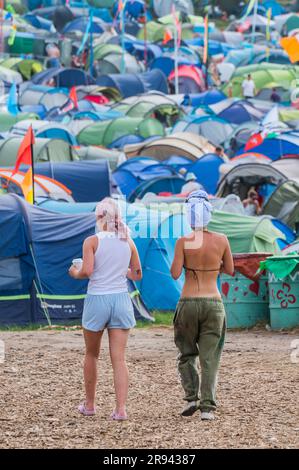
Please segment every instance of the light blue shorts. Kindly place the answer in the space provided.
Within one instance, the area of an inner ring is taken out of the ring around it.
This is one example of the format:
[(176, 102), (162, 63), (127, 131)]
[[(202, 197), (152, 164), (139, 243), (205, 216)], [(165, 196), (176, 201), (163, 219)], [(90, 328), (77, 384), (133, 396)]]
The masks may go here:
[(128, 292), (124, 293), (96, 295), (87, 294), (84, 303), (83, 315), (82, 320), (82, 325), (84, 329), (95, 332), (101, 331), (106, 328), (111, 329), (128, 329), (133, 328), (136, 324), (132, 302)]

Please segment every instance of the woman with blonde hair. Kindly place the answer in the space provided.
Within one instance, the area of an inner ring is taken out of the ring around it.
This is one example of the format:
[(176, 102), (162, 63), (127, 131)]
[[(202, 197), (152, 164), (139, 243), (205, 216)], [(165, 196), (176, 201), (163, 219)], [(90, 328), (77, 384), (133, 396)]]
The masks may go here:
[(95, 414), (95, 401), (97, 377), (97, 360), (99, 356), (102, 338), (104, 330), (108, 329), (110, 355), (114, 374), (114, 382), (116, 397), (116, 407), (111, 416), (113, 420), (127, 420), (126, 405), (128, 390), (128, 370), (125, 358), (125, 353), (129, 332), (135, 325), (134, 313), (132, 303), (128, 293), (127, 278), (136, 281), (142, 279), (142, 271), (137, 249), (133, 241), (130, 237), (129, 230), (123, 221), (117, 202), (110, 198), (106, 198), (97, 205), (95, 214), (98, 233), (87, 238), (83, 245), (83, 261), (81, 270), (72, 265), (68, 273), (75, 279), (89, 279), (87, 294), (84, 304), (82, 323), (86, 348), (84, 367), (84, 374), (86, 399), (79, 407), (79, 412), (85, 416), (91, 416)]

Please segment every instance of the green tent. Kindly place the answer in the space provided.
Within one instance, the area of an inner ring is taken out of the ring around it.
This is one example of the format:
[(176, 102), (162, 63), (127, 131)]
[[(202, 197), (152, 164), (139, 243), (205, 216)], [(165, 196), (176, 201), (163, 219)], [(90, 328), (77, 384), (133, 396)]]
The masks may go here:
[(112, 120), (102, 121), (91, 124), (84, 128), (77, 136), (78, 143), (84, 145), (95, 145), (107, 147), (120, 138), (131, 135), (139, 136), (145, 139), (154, 136), (164, 136), (164, 127), (158, 120), (150, 118), (145, 119), (141, 118), (135, 118), (125, 117), (123, 118), (119, 118)]
[(289, 34), (290, 31), (296, 30), (294, 29), (299, 29), (299, 16), (294, 14), (293, 14), (286, 20), (285, 24), (286, 30)]
[(263, 214), (269, 214), (282, 221), (286, 224), (295, 229), (295, 223), (299, 221), (299, 184), (294, 181), (286, 181), (276, 188), (276, 189), (269, 198), (265, 205), (263, 209)]
[(16, 116), (6, 112), (0, 112), (0, 132), (6, 132), (10, 130), (17, 122), (24, 120), (37, 120), (39, 119), (38, 115), (37, 115), (33, 113), (20, 113)]
[(256, 90), (259, 91), (267, 87), (271, 83), (279, 83), (280, 86), (288, 90), (299, 76), (299, 66), (284, 65), (268, 63), (262, 63), (260, 64), (254, 64), (237, 68), (232, 77), (229, 83), (225, 84), (223, 88), (224, 93), (229, 94), (229, 89), (232, 88), (232, 97), (238, 97), (242, 96), (242, 90), (241, 86), (243, 81), (250, 73), (255, 83)]
[[(137, 38), (144, 41), (146, 37), (148, 41), (156, 43), (163, 41), (166, 28), (170, 30), (174, 35), (174, 28), (173, 21), (166, 24), (167, 25), (155, 21), (151, 21), (147, 23), (146, 28), (144, 26), (138, 33)], [(182, 24), (182, 40), (188, 40), (192, 39), (194, 35), (193, 32), (193, 28), (191, 24)]]
[[(34, 160), (36, 162), (47, 162), (51, 161), (56, 162), (65, 162), (79, 159), (76, 153), (66, 141), (57, 139), (52, 139), (36, 138), (33, 148)], [(19, 137), (9, 137), (8, 139), (0, 141), (0, 167), (14, 166), (16, 161), (17, 155), (22, 139)]]
[(115, 2), (115, 0), (87, 0), (87, 3), (93, 7), (96, 8), (108, 8), (108, 9), (112, 8)]
[[(209, 230), (219, 233), (223, 233), (228, 237), (230, 244), (233, 253), (270, 253), (277, 254), (281, 252), (277, 240), (279, 238), (285, 240), (285, 234), (275, 227), (272, 222), (272, 217), (266, 216), (259, 217), (255, 216), (249, 216), (216, 210), (214, 210), (211, 221), (208, 226)], [(176, 203), (151, 205), (151, 207), (163, 212), (171, 214), (185, 213), (185, 204)]]
[(279, 229), (275, 228), (270, 218), (267, 216), (260, 217), (246, 216), (219, 211), (215, 210), (211, 221), (209, 225), (209, 229), (216, 232), (223, 233), (228, 237), (233, 253), (242, 253), (261, 252), (278, 253), (281, 251), (278, 245), (277, 240), (278, 238), (285, 239), (285, 236)]
[(180, 117), (183, 117), (184, 113), (179, 107), (178, 104), (166, 97), (159, 95), (150, 94), (137, 97), (131, 97), (114, 105), (113, 109), (118, 111), (130, 117), (141, 117), (146, 118), (155, 116), (160, 122), (164, 123), (168, 127), (172, 127)]
[[(123, 51), (121, 46), (112, 44), (101, 43), (94, 46), (93, 57), (95, 65), (98, 70), (100, 74), (111, 74), (120, 73), (122, 69), (123, 55)], [(126, 52), (124, 57), (125, 67), (125, 73), (138, 73), (143, 71), (143, 66), (139, 63), (135, 57)], [(86, 65), (89, 67), (89, 57)]]
[(25, 80), (30, 80), (34, 74), (41, 72), (44, 68), (42, 64), (39, 61), (31, 59), (24, 59), (11, 57), (0, 61), (0, 65), (9, 69), (14, 70), (18, 72), (22, 75)]

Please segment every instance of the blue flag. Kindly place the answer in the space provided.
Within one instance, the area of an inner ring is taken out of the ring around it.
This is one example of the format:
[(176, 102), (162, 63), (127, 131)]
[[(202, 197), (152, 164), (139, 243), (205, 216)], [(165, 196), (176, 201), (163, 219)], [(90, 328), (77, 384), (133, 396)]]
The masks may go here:
[(10, 89), (8, 97), (7, 106), (8, 111), (10, 114), (17, 115), (19, 111), (18, 106), (17, 87), (15, 82), (14, 81)]

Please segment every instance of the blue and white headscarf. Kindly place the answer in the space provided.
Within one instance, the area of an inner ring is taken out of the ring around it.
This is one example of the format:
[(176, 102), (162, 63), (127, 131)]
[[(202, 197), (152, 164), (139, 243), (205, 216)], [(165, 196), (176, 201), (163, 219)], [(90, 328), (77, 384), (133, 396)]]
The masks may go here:
[(209, 223), (211, 219), (213, 209), (211, 205), (208, 200), (208, 194), (203, 190), (197, 190), (190, 193), (186, 200), (186, 208), (187, 218), (188, 222), (193, 229), (198, 229), (206, 227)]

